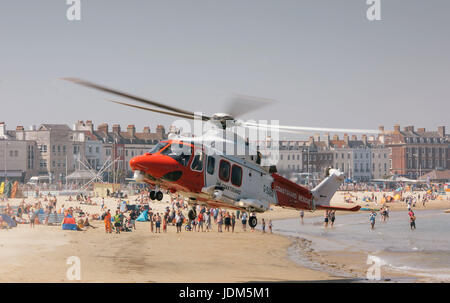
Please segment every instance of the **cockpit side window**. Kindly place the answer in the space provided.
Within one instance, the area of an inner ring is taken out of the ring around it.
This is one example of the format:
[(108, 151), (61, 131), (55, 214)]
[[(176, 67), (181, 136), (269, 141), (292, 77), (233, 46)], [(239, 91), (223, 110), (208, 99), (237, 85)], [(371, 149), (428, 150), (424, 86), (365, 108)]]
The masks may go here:
[(202, 151), (203, 150), (198, 149), (196, 150), (195, 151), (194, 156), (191, 167), (193, 171), (202, 171), (203, 169), (204, 155)]

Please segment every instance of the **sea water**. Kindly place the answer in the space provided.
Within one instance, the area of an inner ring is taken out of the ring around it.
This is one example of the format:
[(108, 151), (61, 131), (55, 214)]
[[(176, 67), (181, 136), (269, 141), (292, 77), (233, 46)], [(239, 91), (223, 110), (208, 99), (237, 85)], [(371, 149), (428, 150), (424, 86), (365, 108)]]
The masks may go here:
[[(408, 211), (400, 211), (390, 212), (388, 220), (380, 223), (380, 214), (377, 213), (375, 228), (371, 231), (369, 219), (369, 212), (337, 216), (332, 229), (329, 222), (328, 228), (324, 227), (324, 217), (304, 218), (304, 224), (301, 224), (300, 219), (287, 219), (274, 222), (273, 231), (283, 235), (303, 238), (312, 241), (311, 246), (315, 251), (340, 251), (359, 252), (378, 257), (384, 266), (388, 266), (391, 270), (422, 277), (428, 278), (433, 281), (443, 281), (450, 282), (450, 214), (445, 213), (441, 210), (415, 210), (416, 220), (416, 230), (410, 230)], [(302, 259), (296, 257), (297, 261)]]

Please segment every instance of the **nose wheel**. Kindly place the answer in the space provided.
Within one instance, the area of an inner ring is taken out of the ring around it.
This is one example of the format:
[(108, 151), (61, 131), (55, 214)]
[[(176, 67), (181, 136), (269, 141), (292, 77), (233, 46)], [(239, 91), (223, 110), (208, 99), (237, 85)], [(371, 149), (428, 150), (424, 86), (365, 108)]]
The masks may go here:
[(249, 219), (249, 225), (251, 228), (255, 228), (257, 224), (257, 220), (256, 216), (250, 216)]

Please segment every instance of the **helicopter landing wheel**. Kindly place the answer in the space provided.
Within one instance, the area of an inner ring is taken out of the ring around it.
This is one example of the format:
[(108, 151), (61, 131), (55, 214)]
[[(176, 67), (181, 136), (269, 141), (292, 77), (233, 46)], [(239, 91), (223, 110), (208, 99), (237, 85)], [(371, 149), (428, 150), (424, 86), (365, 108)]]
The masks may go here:
[(256, 216), (251, 216), (249, 219), (249, 225), (251, 228), (255, 228), (257, 224), (257, 220)]
[(151, 200), (155, 200), (156, 196), (156, 192), (155, 191), (151, 191), (149, 195), (149, 196)]
[(159, 191), (155, 194), (155, 198), (159, 201), (161, 201), (163, 198), (163, 193), (160, 191)]

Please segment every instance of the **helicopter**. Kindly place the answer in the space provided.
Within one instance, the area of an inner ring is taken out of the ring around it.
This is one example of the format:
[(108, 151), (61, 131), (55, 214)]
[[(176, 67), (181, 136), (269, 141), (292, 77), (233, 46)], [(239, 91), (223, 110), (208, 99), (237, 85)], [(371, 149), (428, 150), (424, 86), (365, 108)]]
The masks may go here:
[[(270, 204), (298, 210), (331, 210), (358, 211), (361, 206), (339, 207), (330, 205), (331, 198), (345, 179), (344, 173), (331, 167), (327, 169), (325, 178), (311, 190), (295, 183), (277, 173), (276, 165), (267, 165), (261, 152), (250, 144), (248, 138), (239, 135), (233, 130), (238, 127), (296, 133), (302, 133), (314, 131), (328, 131), (362, 133), (378, 133), (378, 130), (365, 130), (288, 126), (266, 124), (239, 120), (237, 116), (256, 108), (270, 104), (272, 100), (240, 96), (234, 99), (227, 113), (217, 113), (210, 116), (192, 112), (76, 78), (62, 78), (67, 81), (136, 101), (147, 106), (137, 105), (120, 101), (108, 100), (117, 104), (185, 119), (209, 123), (210, 129), (197, 137), (183, 136), (178, 133), (169, 135), (168, 139), (160, 141), (154, 148), (145, 154), (136, 156), (130, 160), (129, 164), (134, 173), (134, 181), (153, 185), (158, 190), (150, 192), (150, 198), (160, 200), (164, 197), (161, 189), (178, 194), (187, 199), (192, 208), (189, 212), (189, 219), (193, 220), (196, 216), (195, 205), (202, 205), (214, 208), (222, 208), (245, 211), (254, 214), (249, 217), (249, 227), (255, 227), (257, 223), (256, 213), (262, 213), (270, 209)], [(239, 154), (226, 151), (240, 149), (245, 152)]]

